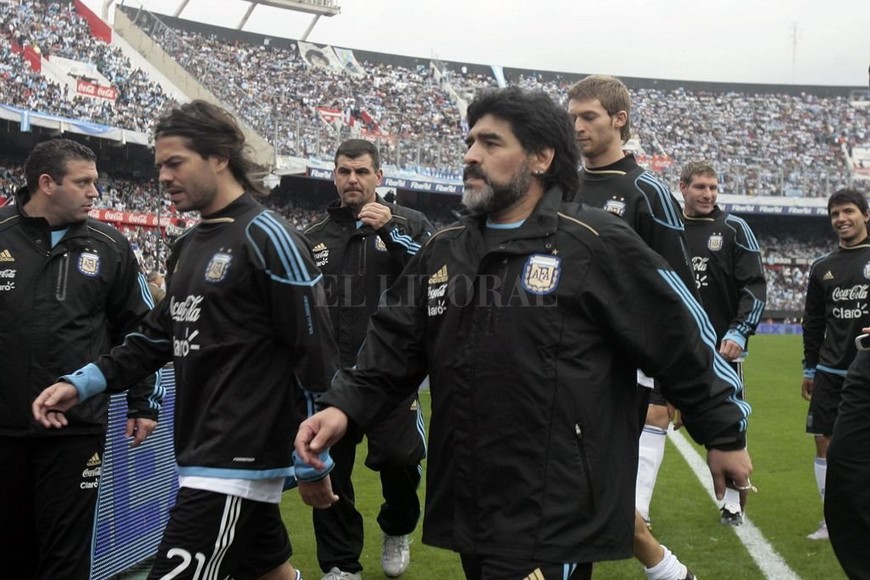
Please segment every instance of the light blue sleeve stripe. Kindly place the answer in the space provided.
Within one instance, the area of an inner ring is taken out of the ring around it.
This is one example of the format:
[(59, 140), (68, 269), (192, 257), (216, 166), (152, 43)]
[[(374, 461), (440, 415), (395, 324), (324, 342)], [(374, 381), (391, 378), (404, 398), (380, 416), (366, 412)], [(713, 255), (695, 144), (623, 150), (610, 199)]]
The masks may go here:
[(135, 336), (136, 337), (140, 337), (147, 342), (154, 344), (169, 344), (171, 340), (167, 339), (154, 339), (147, 336), (139, 332), (132, 332), (127, 334), (125, 338), (126, 343), (127, 338)]
[(397, 230), (393, 229), (390, 233), (390, 238), (395, 242), (405, 247), (410, 255), (416, 255), (420, 248), (420, 244), (416, 242), (408, 235), (399, 234)]
[(745, 431), (747, 424), (746, 417), (751, 413), (751, 407), (737, 396), (742, 390), (742, 385), (739, 378), (734, 370), (718, 353), (716, 349), (716, 337), (711, 324), (703, 310), (679, 278), (674, 271), (666, 270), (657, 270), (663, 279), (674, 289), (684, 302), (699, 328), (704, 345), (711, 351), (713, 358), (713, 369), (715, 374), (724, 381), (732, 386), (734, 392), (728, 397), (728, 401), (736, 405), (740, 410), (744, 418), (740, 422), (740, 430)]
[[(665, 222), (657, 219), (650, 200), (646, 199), (648, 205), (651, 213), (656, 221), (673, 229), (684, 230), (684, 225), (674, 206), (673, 197), (670, 192), (659, 182), (646, 172), (642, 172), (636, 181), (641, 181), (649, 185), (654, 188), (664, 210), (665, 214)], [(642, 192), (646, 198), (645, 193), (639, 186), (638, 190)]]
[[(266, 269), (272, 279), (280, 283), (308, 286), (314, 286), (323, 276), (318, 273), (313, 279), (307, 269), (298, 247), (283, 225), (276, 220), (270, 213), (264, 212), (258, 216), (251, 222), (251, 226), (255, 226), (261, 229), (269, 238), (275, 246), (281, 264), (287, 275), (283, 277), (275, 274), (271, 271)], [(248, 232), (247, 237), (252, 242), (252, 246), (265, 267), (266, 262), (264, 257)]]
[(144, 302), (148, 305), (149, 309), (153, 309), (155, 307), (155, 303), (152, 295), (147, 283), (145, 276), (140, 272), (137, 275), (137, 280), (140, 290), (140, 294), (142, 297)]
[[(250, 225), (259, 227), (270, 239), (276, 248), (278, 256), (284, 270), (288, 273), (289, 279), (296, 281), (301, 281), (307, 279), (307, 275), (299, 264), (298, 253), (293, 253), (294, 245), (282, 226), (268, 219), (268, 214), (264, 212), (256, 217)], [(296, 260), (292, 259), (297, 256)]]
[[(746, 239), (746, 245), (737, 242), (737, 245), (751, 252), (760, 252), (760, 247), (755, 236), (745, 220), (736, 216), (728, 215), (725, 221), (727, 226), (736, 232), (739, 229), (743, 234)], [(732, 222), (737, 225), (734, 225), (728, 222)]]
[[(746, 336), (737, 329), (731, 329), (724, 334), (723, 340), (728, 340), (733, 342), (740, 346), (741, 350), (745, 350), (746, 342)], [(742, 327), (746, 325), (741, 325)]]
[(165, 394), (165, 389), (162, 384), (163, 374), (162, 369), (155, 372), (155, 385), (151, 395), (148, 398), (148, 403), (150, 408), (158, 410), (162, 409), (162, 404)]

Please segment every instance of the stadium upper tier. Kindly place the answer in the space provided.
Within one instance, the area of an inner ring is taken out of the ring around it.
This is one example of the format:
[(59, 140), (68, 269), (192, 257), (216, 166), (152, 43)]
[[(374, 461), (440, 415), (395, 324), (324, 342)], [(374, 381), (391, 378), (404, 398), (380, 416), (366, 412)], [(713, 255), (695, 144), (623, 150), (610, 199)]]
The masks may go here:
[[(151, 80), (146, 72), (133, 66), (122, 50), (94, 37), (86, 21), (76, 12), (72, 3), (24, 1), (18, 4), (0, 2), (0, 23), (3, 33), (0, 45), (0, 103), (71, 118), (143, 132), (147, 132), (160, 109), (171, 103), (160, 84)], [(91, 81), (100, 76), (114, 91), (114, 100), (77, 94), (69, 85), (53, 79), (47, 71), (35, 72), (20, 51), (27, 46), (48, 60), (58, 56), (85, 65), (66, 74)]]
[[(126, 14), (186, 70), (283, 154), (303, 158), (330, 160), (339, 141), (356, 134), (378, 142), (386, 165), (441, 179), (457, 179), (464, 152), (462, 110), (478, 90), (499, 85), (497, 80), (543, 90), (559, 101), (581, 75), (505, 70), (502, 75), (490, 68), (339, 49), (233, 31), (123, 8)], [(706, 157), (720, 168), (723, 192), (741, 195), (823, 196), (851, 182), (849, 155), (852, 147), (870, 143), (868, 110), (851, 106), (848, 95), (799, 93), (786, 89), (764, 92), (732, 85), (730, 89), (714, 90), (708, 85), (661, 83), (662, 88), (634, 85), (627, 79), (634, 101), (633, 121), (635, 136), (629, 144), (643, 162), (675, 188), (680, 167), (688, 161)], [(169, 102), (166, 91), (142, 70), (134, 69), (121, 50), (93, 37), (87, 24), (70, 5), (23, 0), (20, 4), (0, 4), (4, 36), (0, 48), (0, 102), (147, 133), (159, 110)], [(37, 46), (44, 55), (56, 55), (90, 64), (118, 90), (115, 102), (68, 94), (69, 89), (31, 71), (12, 46)]]

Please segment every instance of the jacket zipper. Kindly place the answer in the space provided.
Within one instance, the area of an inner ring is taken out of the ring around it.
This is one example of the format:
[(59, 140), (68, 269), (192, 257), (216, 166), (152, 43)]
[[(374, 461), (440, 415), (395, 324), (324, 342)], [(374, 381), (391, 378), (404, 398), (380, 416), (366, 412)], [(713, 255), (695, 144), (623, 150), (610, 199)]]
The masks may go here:
[(595, 497), (592, 482), (591, 473), (586, 452), (582, 426), (578, 422), (574, 426), (576, 440), (581, 459), (582, 467), (587, 486), (589, 492), (588, 497), (589, 497), (588, 506), (592, 511), (591, 513), (595, 513)]
[(64, 301), (66, 296), (67, 290), (69, 263), (69, 253), (64, 253), (61, 258), (59, 266), (57, 283), (56, 288), (56, 299), (60, 301)]

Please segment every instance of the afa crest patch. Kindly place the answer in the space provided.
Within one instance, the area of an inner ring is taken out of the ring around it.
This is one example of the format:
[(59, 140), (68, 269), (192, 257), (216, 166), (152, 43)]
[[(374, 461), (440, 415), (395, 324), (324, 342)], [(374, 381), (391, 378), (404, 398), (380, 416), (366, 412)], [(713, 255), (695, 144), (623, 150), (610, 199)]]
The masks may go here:
[(535, 254), (528, 256), (522, 275), (522, 285), (525, 290), (532, 294), (539, 295), (544, 295), (552, 293), (557, 289), (561, 272), (561, 258), (552, 255)]
[(387, 248), (384, 242), (381, 238), (381, 237), (376, 235), (375, 238), (375, 249), (378, 251), (383, 252), (387, 252)]
[(721, 250), (723, 246), (723, 236), (718, 233), (713, 233), (708, 239), (707, 246), (709, 250), (715, 252)]
[(624, 216), (626, 209), (626, 204), (623, 198), (619, 198), (613, 197), (605, 202), (603, 209), (608, 212), (616, 215), (620, 217)]
[(863, 275), (866, 279), (870, 279), (870, 262), (869, 262), (864, 266), (863, 271)]
[(217, 252), (212, 258), (207, 265), (205, 273), (205, 280), (210, 283), (217, 283), (223, 281), (226, 277), (232, 261), (232, 255), (228, 254), (229, 253)]
[(99, 275), (101, 266), (100, 262), (100, 258), (97, 253), (90, 251), (85, 251), (80, 254), (77, 263), (78, 270), (84, 275), (90, 277), (95, 277)]

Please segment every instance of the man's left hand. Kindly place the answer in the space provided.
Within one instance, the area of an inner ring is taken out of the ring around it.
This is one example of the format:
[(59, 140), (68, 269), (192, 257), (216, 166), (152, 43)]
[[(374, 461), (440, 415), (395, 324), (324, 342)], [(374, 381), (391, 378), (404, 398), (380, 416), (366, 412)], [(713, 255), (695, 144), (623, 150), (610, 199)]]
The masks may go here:
[(723, 500), (726, 486), (739, 491), (741, 505), (745, 505), (749, 492), (755, 490), (751, 483), (750, 478), (753, 469), (751, 459), (745, 448), (737, 451), (724, 451), (710, 448), (707, 453), (707, 461), (713, 480), (715, 495), (718, 500)]
[(319, 480), (311, 482), (298, 481), (298, 489), (301, 497), (305, 504), (309, 505), (317, 509), (327, 509), (340, 498), (333, 493), (330, 476), (329, 475)]
[(357, 217), (360, 221), (376, 230), (383, 228), (390, 220), (392, 215), (389, 207), (376, 202), (371, 202), (362, 207)]
[(726, 339), (721, 342), (719, 353), (726, 361), (731, 362), (742, 356), (743, 351), (742, 347), (737, 343)]
[(157, 425), (157, 421), (146, 418), (128, 418), (126, 422), (125, 434), (128, 438), (132, 437), (133, 439), (130, 444), (130, 448), (135, 448), (145, 441), (145, 440), (153, 431)]

